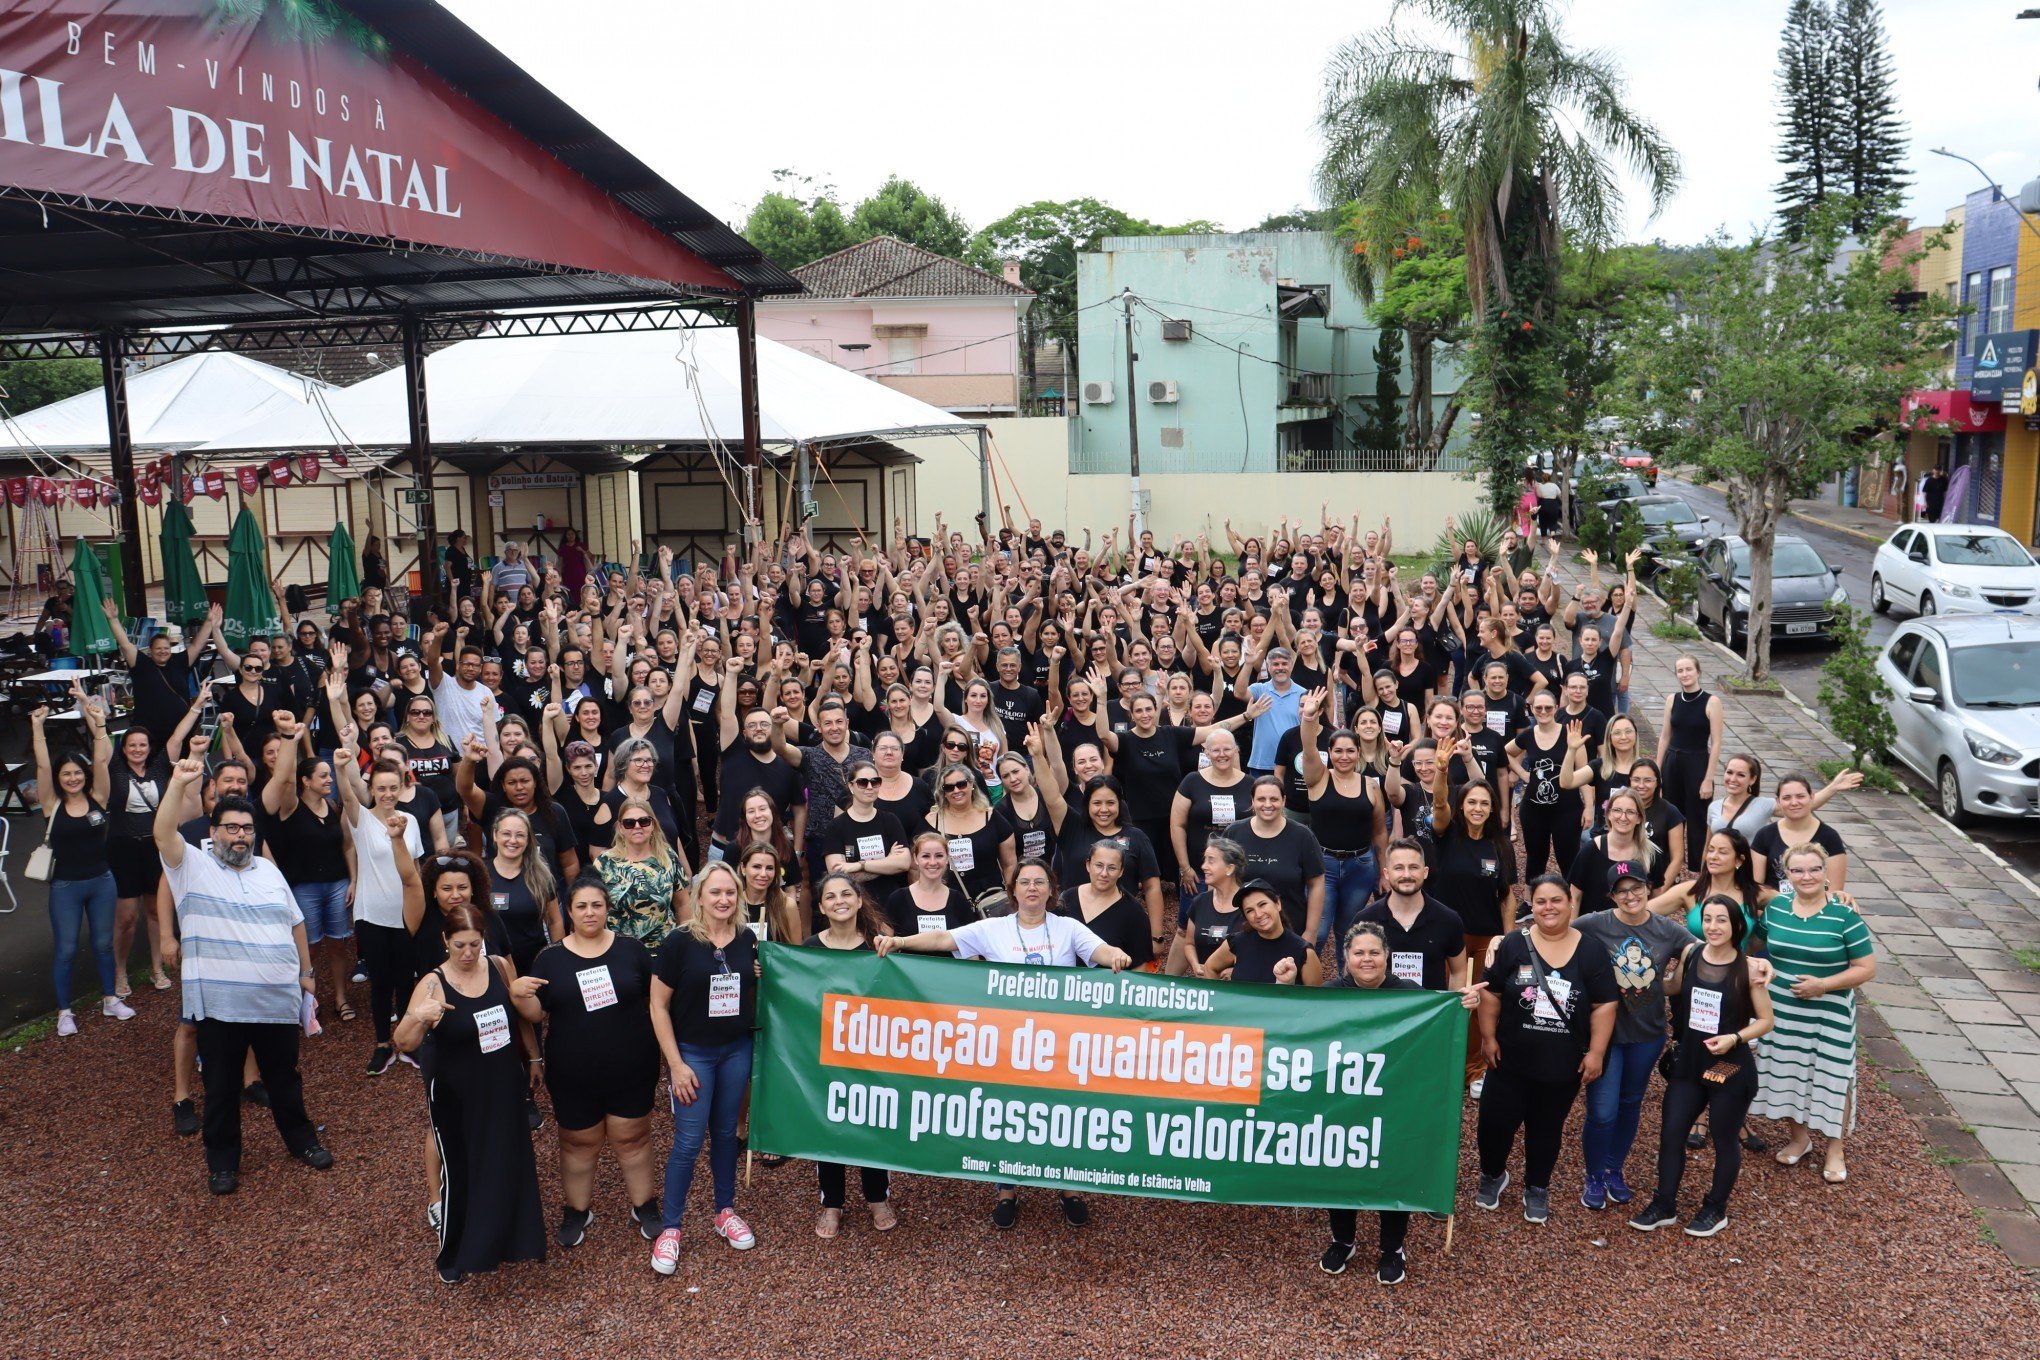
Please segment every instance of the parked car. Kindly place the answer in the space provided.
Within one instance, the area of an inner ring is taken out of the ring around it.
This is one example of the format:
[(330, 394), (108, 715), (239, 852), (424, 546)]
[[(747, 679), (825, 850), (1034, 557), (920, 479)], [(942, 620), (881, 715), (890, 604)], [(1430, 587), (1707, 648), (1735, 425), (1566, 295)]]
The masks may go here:
[(1689, 555), (1696, 555), (1712, 533), (1710, 518), (1696, 514), (1684, 500), (1666, 495), (1648, 495), (1627, 499), (1612, 499), (1601, 502), (1600, 507), (1612, 525), (1624, 506), (1634, 506), (1645, 528), (1643, 566), (1647, 575), (1655, 571), (1660, 559), (1680, 560)]
[(1900, 624), (1876, 666), (1892, 693), (1890, 707), (1896, 732), (1891, 754), (1934, 786), (1937, 806), (1947, 819), (1959, 825), (1978, 815), (2040, 819), (2040, 619), (2010, 614), (1919, 619)]
[(1597, 459), (1592, 461), (1583, 461), (1574, 474), (1571, 486), (1572, 491), (1573, 519), (1577, 524), (1580, 507), (1579, 494), (1583, 480), (1599, 478), (1600, 503), (1604, 506), (1610, 501), (1635, 499), (1651, 494), (1651, 489), (1640, 477), (1622, 470), (1606, 460)]
[(1653, 489), (1657, 484), (1659, 471), (1651, 454), (1641, 449), (1630, 447), (1617, 450), (1615, 457), (1618, 465), (1627, 472), (1639, 477)]
[(1921, 616), (2010, 610), (2040, 613), (2040, 565), (2014, 535), (1993, 526), (1925, 524), (1901, 527), (1875, 551), (1870, 595), (1873, 609), (1884, 613), (1894, 602), (1914, 608)]
[[(1813, 547), (1796, 536), (1780, 535), (1774, 541), (1772, 572), (1772, 635), (1787, 638), (1825, 638), (1833, 624), (1835, 607), (1846, 602), (1838, 571), (1827, 564)], [(1751, 605), (1749, 547), (1742, 537), (1732, 535), (1713, 538), (1704, 545), (1701, 556), (1702, 575), (1695, 601), (1696, 620), (1703, 629), (1714, 624), (1732, 650), (1741, 650), (1747, 631)]]

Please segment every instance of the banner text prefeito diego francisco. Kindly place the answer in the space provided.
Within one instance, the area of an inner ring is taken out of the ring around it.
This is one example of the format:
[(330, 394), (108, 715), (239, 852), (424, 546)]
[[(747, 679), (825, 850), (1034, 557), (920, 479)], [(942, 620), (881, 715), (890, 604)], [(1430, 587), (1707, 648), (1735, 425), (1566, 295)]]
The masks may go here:
[(941, 1176), (1222, 1202), (1450, 1212), (1457, 1172), (1466, 1016), (1452, 993), (1240, 986), (1134, 973), (1002, 965), (767, 945), (751, 1143), (780, 1154)]

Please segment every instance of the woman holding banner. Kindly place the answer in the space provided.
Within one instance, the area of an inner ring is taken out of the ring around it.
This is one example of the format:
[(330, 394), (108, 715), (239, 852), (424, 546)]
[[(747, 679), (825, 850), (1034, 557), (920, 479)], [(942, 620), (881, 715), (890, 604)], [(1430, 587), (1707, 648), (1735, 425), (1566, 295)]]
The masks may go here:
[(1297, 934), (1288, 928), (1279, 893), (1268, 883), (1257, 878), (1241, 887), (1237, 896), (1243, 924), (1203, 960), (1201, 975), (1216, 980), (1231, 971), (1230, 981), (1265, 985), (1290, 984), (1318, 985), (1323, 969), (1317, 953)]
[[(1101, 965), (1119, 973), (1133, 962), (1126, 952), (1103, 941), (1080, 920), (1050, 912), (1057, 898), (1053, 872), (1045, 860), (1030, 857), (1017, 863), (1007, 880), (1007, 892), (1015, 910), (1012, 915), (978, 920), (952, 930), (927, 930), (903, 936), (878, 936), (872, 944), (881, 957), (895, 950), (940, 953), (1007, 964), (1068, 967)], [(1011, 1229), (1018, 1221), (1017, 1187), (1000, 1184), (992, 1221), (998, 1229)], [(1074, 1227), (1088, 1222), (1088, 1210), (1080, 1196), (1060, 1195), (1063, 1217)]]
[[(819, 910), (825, 924), (820, 933), (806, 937), (803, 946), (850, 952), (871, 952), (878, 937), (890, 933), (883, 918), (859, 885), (847, 872), (832, 870), (822, 878), (818, 891)], [(835, 1239), (839, 1231), (847, 1189), (847, 1169), (839, 1163), (816, 1162), (822, 1206), (816, 1223), (815, 1234), (825, 1240)], [(876, 1231), (889, 1231), (897, 1225), (897, 1216), (889, 1202), (889, 1172), (882, 1168), (859, 1168), (861, 1188)]]

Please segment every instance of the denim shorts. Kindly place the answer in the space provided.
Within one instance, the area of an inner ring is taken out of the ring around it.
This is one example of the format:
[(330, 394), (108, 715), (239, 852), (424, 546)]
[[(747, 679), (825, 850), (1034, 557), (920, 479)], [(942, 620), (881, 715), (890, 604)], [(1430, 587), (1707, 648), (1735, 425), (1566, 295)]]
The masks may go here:
[(316, 944), (325, 939), (348, 939), (353, 934), (351, 912), (347, 902), (348, 881), (340, 880), (336, 882), (292, 885), (293, 896), (304, 918), (308, 944)]

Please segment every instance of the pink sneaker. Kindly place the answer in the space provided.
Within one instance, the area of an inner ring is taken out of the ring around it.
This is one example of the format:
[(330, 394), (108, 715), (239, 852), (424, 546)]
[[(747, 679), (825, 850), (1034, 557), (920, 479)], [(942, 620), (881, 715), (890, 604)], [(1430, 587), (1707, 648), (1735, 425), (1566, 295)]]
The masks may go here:
[(715, 1231), (737, 1250), (750, 1250), (755, 1244), (755, 1237), (748, 1225), (733, 1209), (725, 1208), (717, 1213), (714, 1222)]
[(677, 1229), (665, 1229), (656, 1239), (651, 1255), (651, 1266), (656, 1273), (669, 1276), (675, 1273), (681, 1249), (681, 1235)]

